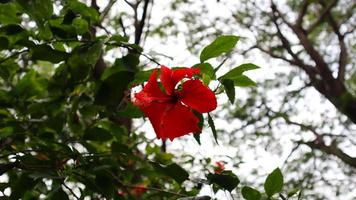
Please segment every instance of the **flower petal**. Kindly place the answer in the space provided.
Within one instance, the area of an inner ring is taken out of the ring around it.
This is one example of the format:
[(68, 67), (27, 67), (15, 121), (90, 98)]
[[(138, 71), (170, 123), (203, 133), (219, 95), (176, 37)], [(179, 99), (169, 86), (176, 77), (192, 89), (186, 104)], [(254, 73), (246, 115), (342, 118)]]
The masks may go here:
[(178, 69), (173, 71), (172, 78), (175, 84), (175, 85), (184, 78), (192, 78), (193, 75), (200, 74), (200, 69), (198, 68), (180, 68)]
[(163, 134), (163, 129), (162, 131), (163, 124), (162, 126), (163, 122), (162, 119), (165, 114), (166, 116), (167, 111), (173, 107), (174, 105), (175, 104), (165, 103), (159, 103), (156, 102), (152, 103), (148, 106), (141, 108), (141, 109), (144, 113), (146, 117), (148, 117), (153, 127), (158, 139), (163, 138), (161, 139), (166, 139)]
[(178, 103), (174, 104), (174, 106), (167, 110), (162, 117), (162, 130), (161, 135), (163, 140), (164, 139), (168, 138), (171, 140), (175, 139), (174, 138), (182, 136), (193, 132), (200, 132), (201, 128), (198, 126), (199, 120), (192, 111), (192, 110), (178, 102)]
[(179, 94), (180, 96), (180, 100), (185, 104), (195, 110), (201, 113), (204, 113), (209, 112), (217, 108), (217, 101), (214, 93), (206, 86), (199, 80), (189, 80), (185, 82), (184, 82), (182, 86), (182, 89)]
[(192, 78), (193, 75), (201, 73), (199, 68), (180, 68), (175, 70), (171, 70), (171, 69), (163, 65), (161, 65), (161, 70), (160, 79), (165, 89), (167, 94), (169, 95), (173, 94), (176, 84), (184, 78)]
[(175, 85), (173, 79), (172, 81), (172, 77), (173, 71), (169, 68), (163, 65), (161, 65), (160, 78), (160, 80), (167, 94), (170, 95), (173, 93)]
[(162, 99), (166, 99), (169, 97), (163, 92), (162, 92), (158, 84), (156, 75), (157, 73), (157, 69), (155, 69), (150, 76), (150, 77), (147, 83), (144, 87), (143, 90), (138, 93), (137, 92), (134, 96), (135, 98), (133, 103), (138, 106), (141, 107), (147, 106), (154, 101), (156, 101)]

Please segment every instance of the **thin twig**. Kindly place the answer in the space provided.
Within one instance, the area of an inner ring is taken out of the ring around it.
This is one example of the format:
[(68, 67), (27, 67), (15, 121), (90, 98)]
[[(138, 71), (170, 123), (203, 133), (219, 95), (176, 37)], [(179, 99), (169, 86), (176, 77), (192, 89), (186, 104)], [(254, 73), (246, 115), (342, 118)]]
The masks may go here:
[(71, 188), (66, 185), (64, 181), (63, 180), (62, 184), (65, 188), (69, 190), (72, 195), (78, 200), (80, 200), (80, 199), (74, 192)]
[(0, 59), (0, 64), (1, 64), (10, 59), (16, 56), (29, 51), (29, 49), (25, 49), (25, 50), (17, 52), (16, 52), (13, 54), (1, 60)]
[(189, 197), (186, 195), (174, 192), (164, 190), (157, 188), (150, 187), (146, 187), (131, 185), (127, 185), (122, 182), (115, 174), (108, 170), (105, 171), (110, 174), (120, 186), (124, 188), (128, 194), (130, 194), (127, 188), (138, 188), (148, 190), (156, 191), (165, 193), (170, 194), (181, 197)]

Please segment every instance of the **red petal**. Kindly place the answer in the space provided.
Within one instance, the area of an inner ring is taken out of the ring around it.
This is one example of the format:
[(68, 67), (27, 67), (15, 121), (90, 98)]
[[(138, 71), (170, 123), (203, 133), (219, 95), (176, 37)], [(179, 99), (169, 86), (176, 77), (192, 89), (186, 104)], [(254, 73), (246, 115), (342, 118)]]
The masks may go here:
[(200, 69), (198, 68), (179, 68), (181, 69), (174, 70), (173, 73), (172, 78), (175, 83), (175, 85), (184, 78), (192, 78), (193, 75), (200, 74)]
[(180, 92), (180, 100), (185, 104), (197, 111), (201, 113), (204, 113), (209, 112), (217, 108), (217, 101), (214, 93), (206, 86), (200, 81), (198, 80), (189, 80), (185, 82), (184, 82), (182, 86), (182, 90)]
[(173, 71), (169, 68), (163, 65), (161, 65), (160, 78), (161, 82), (163, 85), (167, 94), (170, 95), (173, 93), (175, 85), (173, 79), (172, 81), (172, 77)]
[(161, 91), (158, 84), (156, 75), (157, 73), (157, 69), (153, 71), (147, 83), (144, 87), (143, 90), (138, 93), (137, 93), (133, 96), (135, 96), (134, 104), (140, 107), (148, 106), (148, 105), (154, 101), (168, 98), (168, 96)]
[(165, 114), (166, 116), (167, 111), (173, 107), (175, 105), (173, 104), (165, 103), (161, 103), (153, 102), (155, 103), (151, 103), (150, 105), (140, 109), (144, 112), (146, 117), (148, 117), (154, 129), (158, 139), (162, 138), (165, 139), (166, 139), (163, 134), (163, 129), (162, 131), (163, 124), (162, 126), (163, 122), (162, 119)]
[(174, 70), (172, 70), (165, 66), (161, 65), (161, 72), (160, 79), (165, 89), (167, 94), (169, 95), (173, 94), (174, 89), (177, 83), (180, 81), (184, 78), (191, 78), (193, 75), (201, 73), (199, 68), (182, 68)]
[(187, 107), (178, 102), (172, 107), (164, 113), (162, 123), (162, 139), (164, 139), (168, 138), (172, 140), (177, 137), (179, 137), (193, 132), (197, 132), (201, 131), (200, 127), (198, 126), (199, 120), (191, 110)]

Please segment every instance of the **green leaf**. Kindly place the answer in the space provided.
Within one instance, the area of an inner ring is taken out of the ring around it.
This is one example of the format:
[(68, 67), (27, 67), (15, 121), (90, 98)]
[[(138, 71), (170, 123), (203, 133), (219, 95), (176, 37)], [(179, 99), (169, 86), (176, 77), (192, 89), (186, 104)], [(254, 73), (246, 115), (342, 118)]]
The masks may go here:
[(14, 130), (13, 132), (13, 127), (3, 127), (5, 128), (0, 128), (0, 139), (6, 138), (7, 137), (13, 134)]
[(208, 115), (208, 123), (211, 129), (215, 140), (218, 145), (217, 134), (217, 133), (214, 122), (209, 112)]
[(109, 40), (110, 42), (119, 43), (119, 44), (128, 42), (129, 38), (127, 36), (123, 36), (118, 34), (114, 35), (112, 35)]
[(261, 195), (259, 191), (248, 186), (244, 186), (241, 191), (243, 198), (247, 200), (259, 200), (261, 199)]
[(63, 190), (60, 186), (57, 190), (52, 193), (50, 193), (47, 199), (50, 200), (69, 200), (68, 196)]
[(269, 174), (264, 184), (264, 188), (267, 195), (270, 197), (277, 193), (281, 192), (283, 187), (283, 176), (279, 168), (276, 168), (273, 172)]
[(16, 0), (18, 3), (26, 13), (32, 17), (37, 23), (38, 26), (42, 26), (43, 25), (42, 23), (47, 20), (50, 19), (53, 13), (53, 1), (51, 0), (30, 0), (32, 1), (26, 0)]
[(89, 28), (89, 25), (87, 21), (83, 19), (79, 18), (75, 18), (72, 23), (72, 24), (75, 28), (76, 29), (76, 33), (79, 35), (83, 35), (84, 33), (88, 32)]
[(293, 190), (289, 191), (287, 195), (288, 197), (289, 198), (296, 195), (296, 194), (301, 192), (300, 191), (298, 188), (294, 188), (296, 189), (291, 189)]
[(132, 152), (129, 148), (129, 147), (124, 144), (117, 142), (113, 142), (111, 145), (111, 150), (112, 152), (117, 154), (119, 153), (130, 154), (131, 156)]
[(81, 80), (87, 77), (89, 73), (90, 69), (94, 67), (101, 55), (102, 51), (102, 42), (98, 41), (79, 46), (74, 49), (71, 54), (67, 61), (70, 67), (70, 71), (72, 76), (75, 80)]
[(34, 70), (30, 70), (18, 83), (16, 86), (15, 91), (17, 95), (21, 98), (31, 98), (29, 97), (44, 95), (47, 85), (47, 81), (38, 75)]
[(242, 75), (234, 77), (233, 82), (234, 82), (234, 86), (245, 87), (253, 87), (257, 85), (256, 82), (255, 82), (248, 77), (244, 75)]
[(16, 24), (10, 24), (8, 25), (2, 26), (0, 29), (0, 35), (3, 34), (10, 36), (11, 35), (15, 35), (20, 33), (24, 31), (25, 31), (20, 25)]
[(3, 50), (8, 49), (10, 43), (8, 39), (5, 37), (0, 36), (0, 51)]
[(95, 100), (97, 104), (104, 105), (118, 105), (121, 101), (124, 96), (124, 91), (128, 88), (128, 84), (133, 80), (134, 74), (133, 72), (125, 71), (122, 71), (115, 73), (110, 76), (104, 81), (101, 84), (96, 95), (96, 99)]
[[(8, 91), (4, 90), (0, 90), (0, 106), (1, 106), (10, 104), (11, 106), (11, 97)], [(5, 107), (7, 106), (3, 106)]]
[(196, 140), (199, 145), (201, 145), (200, 137), (201, 133), (194, 133), (193, 136), (195, 140)]
[(47, 22), (45, 23), (40, 26), (39, 27), (39, 32), (38, 37), (41, 39), (46, 40), (50, 40), (53, 36), (52, 32), (48, 23)]
[(106, 197), (107, 197), (111, 199), (112, 195), (113, 196), (115, 188), (113, 181), (113, 177), (109, 175), (101, 170), (102, 171), (97, 172), (95, 179), (95, 183), (98, 188), (99, 190), (100, 188), (100, 193), (104, 193)]
[(89, 23), (92, 24), (98, 22), (100, 18), (99, 14), (96, 9), (87, 6), (87, 5), (76, 0), (68, 0), (68, 5), (71, 10), (75, 13), (80, 14), (81, 16), (91, 22)]
[(148, 80), (153, 71), (153, 69), (149, 70), (143, 71), (140, 71), (136, 73), (134, 78), (132, 82), (130, 83), (130, 87), (135, 86), (141, 84), (142, 84)]
[(88, 140), (95, 141), (99, 141), (103, 142), (112, 139), (112, 135), (106, 130), (102, 128), (97, 127), (93, 127), (88, 129), (87, 129), (84, 134), (83, 139)]
[(130, 118), (139, 118), (143, 117), (143, 113), (138, 107), (133, 105), (132, 103), (128, 103), (126, 107), (122, 110), (117, 113), (118, 116)]
[(230, 104), (233, 104), (235, 99), (235, 94), (234, 81), (229, 79), (223, 79), (222, 82), (221, 82), (224, 87), (226, 93), (228, 97), (230, 102), (232, 103)]
[(218, 174), (208, 174), (207, 178), (210, 184), (215, 184), (222, 188), (231, 192), (231, 191), (235, 189), (240, 182), (237, 176), (230, 171), (223, 171), (222, 173)]
[(11, 187), (11, 194), (10, 199), (14, 200), (19, 199), (28, 191), (32, 189), (36, 184), (37, 183), (26, 174), (22, 174), (16, 181), (13, 181), (13, 185)]
[(31, 48), (30, 53), (33, 60), (39, 60), (48, 61), (54, 63), (58, 63), (67, 59), (68, 55), (66, 52), (55, 50), (51, 47), (49, 45), (43, 44), (41, 45), (37, 45)]
[(235, 46), (239, 38), (238, 36), (228, 35), (224, 36), (220, 36), (209, 45), (204, 48), (200, 55), (200, 59), (201, 63), (211, 58), (217, 57), (223, 54), (223, 53), (227, 53), (231, 51)]
[(70, 24), (66, 24), (64, 23), (64, 19), (60, 18), (49, 19), (49, 25), (53, 34), (56, 36), (60, 38), (77, 40), (77, 35), (76, 30), (74, 26)]
[(171, 164), (167, 166), (163, 165), (159, 165), (161, 164), (155, 162), (151, 162), (151, 163), (157, 171), (161, 173), (174, 179), (177, 183), (181, 184), (186, 180), (188, 180), (189, 176), (188, 172), (184, 169), (175, 163)]
[(11, 3), (8, 3), (4, 4), (0, 4), (0, 24), (4, 25), (11, 24), (17, 24), (21, 22), (20, 18), (17, 15), (17, 8), (15, 4)]
[[(196, 117), (198, 117), (199, 121), (198, 125), (200, 128), (201, 129), (203, 128), (204, 124), (204, 118), (202, 114), (196, 111), (193, 111)], [(200, 145), (201, 145), (200, 138), (201, 132), (197, 132), (199, 133), (193, 133), (194, 140), (195, 139), (198, 143)]]
[(220, 79), (230, 79), (234, 80), (236, 76), (237, 77), (240, 76), (246, 71), (257, 69), (259, 68), (258, 66), (251, 63), (248, 63), (240, 65), (239, 66), (234, 68), (219, 78)]
[(215, 80), (216, 78), (215, 72), (214, 69), (210, 63), (199, 63), (193, 66), (194, 67), (199, 68), (201, 72), (201, 76), (204, 84), (208, 85), (209, 84), (211, 80)]

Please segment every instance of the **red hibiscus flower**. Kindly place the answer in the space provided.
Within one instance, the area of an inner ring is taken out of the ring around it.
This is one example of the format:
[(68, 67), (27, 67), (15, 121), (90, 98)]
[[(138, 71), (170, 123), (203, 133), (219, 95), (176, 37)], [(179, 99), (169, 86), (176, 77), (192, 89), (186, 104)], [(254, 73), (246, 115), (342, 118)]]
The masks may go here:
[[(193, 112), (193, 110), (200, 113), (206, 113), (212, 111), (217, 107), (217, 103), (215, 95), (212, 91), (199, 80), (193, 79), (193, 75), (200, 74), (200, 68), (181, 68), (176, 70), (172, 70), (162, 65), (160, 69), (160, 83), (162, 84), (164, 91), (161, 90), (156, 77), (157, 69), (154, 70), (143, 90), (135, 94), (133, 103), (141, 109), (149, 119), (156, 133), (157, 138), (161, 138), (164, 140), (168, 138), (172, 140), (177, 137), (192, 133), (200, 132), (202, 128), (198, 127), (199, 119)], [(180, 81), (184, 81), (178, 88), (177, 86)], [(189, 78), (187, 80), (183, 78)]]
[(147, 190), (145, 184), (141, 183), (136, 185), (135, 185), (131, 191), (134, 195), (139, 196), (143, 194), (141, 193), (143, 193)]
[(216, 163), (215, 161), (214, 172), (215, 174), (219, 174), (225, 170), (225, 167), (223, 163), (218, 161)]

